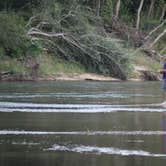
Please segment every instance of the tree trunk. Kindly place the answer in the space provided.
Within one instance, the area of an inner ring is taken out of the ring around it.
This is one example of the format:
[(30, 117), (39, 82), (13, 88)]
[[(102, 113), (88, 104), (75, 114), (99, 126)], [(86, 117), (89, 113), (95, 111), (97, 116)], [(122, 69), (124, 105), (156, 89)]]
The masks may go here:
[(166, 9), (166, 4), (165, 4), (162, 10), (162, 14), (161, 15), (160, 20), (163, 20), (165, 15)]
[(30, 36), (36, 36), (34, 37), (40, 36), (50, 38), (56, 38), (58, 37), (61, 38), (59, 37), (63, 38), (64, 37), (64, 33), (49, 33), (43, 32), (40, 30), (36, 28), (32, 28), (28, 31), (27, 35)]
[(141, 11), (143, 6), (144, 0), (141, 0), (139, 8), (137, 14), (137, 19), (136, 28), (139, 29), (140, 21)]
[(99, 16), (100, 16), (100, 10), (101, 4), (100, 0), (97, 0), (96, 4), (97, 2), (96, 7), (96, 15)]
[(115, 18), (116, 19), (118, 19), (119, 15), (120, 8), (121, 0), (118, 0), (116, 5)]
[(150, 8), (149, 9), (148, 14), (148, 18), (150, 18), (152, 14), (152, 12), (154, 8), (155, 0), (151, 0)]

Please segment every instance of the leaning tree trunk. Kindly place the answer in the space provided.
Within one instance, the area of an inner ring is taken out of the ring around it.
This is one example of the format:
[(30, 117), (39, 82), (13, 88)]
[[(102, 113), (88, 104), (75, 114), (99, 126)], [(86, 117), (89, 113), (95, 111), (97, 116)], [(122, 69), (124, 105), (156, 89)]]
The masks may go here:
[(155, 0), (151, 0), (150, 8), (149, 9), (148, 14), (148, 18), (150, 18), (152, 14), (154, 8)]
[(120, 8), (121, 0), (118, 0), (116, 5), (115, 18), (116, 19), (118, 19), (119, 15)]
[(139, 29), (140, 21), (141, 11), (143, 6), (144, 0), (141, 0), (139, 8), (137, 14), (137, 19), (136, 28)]
[(161, 54), (166, 51), (166, 45), (165, 47), (161, 49), (160, 54)]
[(149, 32), (149, 33), (145, 38), (145, 40), (149, 39), (151, 35), (155, 32), (160, 28), (163, 26), (164, 26), (164, 25), (166, 21), (166, 18), (162, 23)]
[(154, 46), (165, 34), (166, 32), (166, 28), (165, 28), (162, 33), (158, 36), (157, 37), (150, 45), (150, 48)]

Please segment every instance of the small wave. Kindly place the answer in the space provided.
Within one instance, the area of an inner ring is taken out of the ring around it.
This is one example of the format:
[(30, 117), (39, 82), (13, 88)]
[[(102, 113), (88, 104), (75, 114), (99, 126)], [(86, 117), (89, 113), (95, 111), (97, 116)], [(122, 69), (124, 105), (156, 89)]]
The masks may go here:
[(28, 145), (32, 146), (39, 145), (41, 143), (28, 142), (27, 142), (23, 141), (25, 142), (13, 142), (10, 144), (15, 145)]
[(90, 146), (78, 145), (62, 146), (56, 144), (49, 148), (44, 150), (53, 151), (64, 151), (69, 152), (84, 153), (100, 155), (101, 154), (115, 155), (128, 156), (140, 156), (157, 157), (166, 157), (166, 154), (154, 154), (146, 151), (140, 150), (126, 150), (117, 148), (109, 147), (104, 147)]
[(52, 97), (65, 98), (63, 97), (68, 98), (123, 98), (140, 97), (152, 97), (155, 95), (149, 94), (125, 94), (117, 92), (104, 93), (104, 92), (102, 93), (89, 93), (85, 94), (79, 93), (53, 93), (39, 94), (41, 93), (37, 94), (23, 93), (15, 93), (8, 95), (10, 94), (2, 94), (1, 93), (0, 98), (4, 99), (4, 98), (8, 99), (19, 98), (47, 98)]
[(0, 112), (19, 112), (36, 113), (110, 113), (123, 111), (124, 112), (165, 112), (166, 110), (164, 109), (159, 109), (143, 108), (108, 108), (102, 109), (96, 108), (84, 109), (86, 108), (80, 109), (57, 109), (59, 108), (55, 109), (40, 109), (34, 108), (36, 109), (28, 108), (0, 108)]
[(47, 113), (51, 112), (58, 113), (106, 113), (122, 111), (137, 112), (165, 112), (165, 108), (163, 108), (159, 105), (161, 104), (154, 104), (126, 105), (103, 105), (97, 104), (99, 105), (87, 104), (41, 104), (29, 103), (9, 102), (0, 102), (0, 112), (40, 112)]
[(143, 140), (127, 140), (124, 142), (133, 143), (143, 143), (145, 141)]
[(22, 131), (16, 130), (0, 130), (0, 135), (87, 135), (91, 136), (98, 135), (166, 135), (166, 131), (126, 131), (128, 130), (120, 131), (70, 131), (62, 132), (64, 131), (60, 132), (38, 131), (28, 131), (20, 130)]
[(154, 104), (146, 104), (126, 105), (111, 105), (91, 104), (48, 104), (30, 103), (10, 102), (0, 102), (0, 112), (31, 112), (50, 113), (94, 113), (108, 113), (121, 111), (126, 112), (165, 112), (166, 110), (166, 109), (160, 106), (162, 105), (158, 103)]
[(101, 108), (110, 107), (110, 105), (99, 105), (95, 104), (97, 105), (91, 104), (44, 104), (32, 103), (28, 103), (12, 102), (0, 102), (0, 109), (1, 107), (6, 108), (12, 108), (16, 107), (19, 108), (17, 107), (24, 108), (28, 108), (26, 107), (31, 108), (64, 108), (68, 109), (73, 108), (79, 109), (80, 108)]

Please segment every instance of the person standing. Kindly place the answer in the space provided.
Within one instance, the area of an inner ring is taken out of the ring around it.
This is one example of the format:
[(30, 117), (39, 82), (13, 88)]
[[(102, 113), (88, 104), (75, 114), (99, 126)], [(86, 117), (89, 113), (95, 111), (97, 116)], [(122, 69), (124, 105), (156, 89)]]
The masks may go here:
[(163, 61), (163, 69), (160, 70), (160, 72), (163, 76), (162, 77), (163, 83), (162, 88), (164, 92), (164, 100), (163, 104), (166, 104), (166, 55), (162, 57)]

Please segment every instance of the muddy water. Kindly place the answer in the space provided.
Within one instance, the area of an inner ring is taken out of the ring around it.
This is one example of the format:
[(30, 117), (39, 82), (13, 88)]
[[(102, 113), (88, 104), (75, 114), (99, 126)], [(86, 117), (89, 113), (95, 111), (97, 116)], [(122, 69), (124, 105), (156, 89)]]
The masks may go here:
[(51, 166), (105, 166), (109, 165), (118, 166), (157, 166), (155, 165), (165, 166), (166, 162), (166, 109), (160, 106), (162, 99), (161, 82), (70, 82), (56, 81), (54, 82), (0, 82), (0, 165), (5, 166), (34, 166), (38, 165)]

